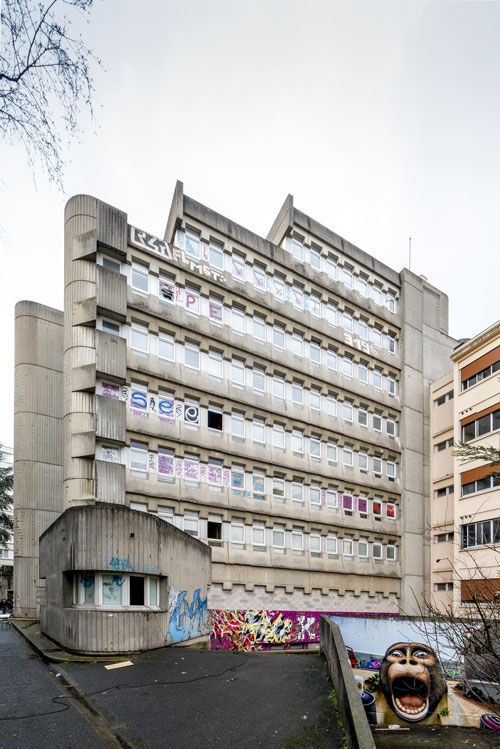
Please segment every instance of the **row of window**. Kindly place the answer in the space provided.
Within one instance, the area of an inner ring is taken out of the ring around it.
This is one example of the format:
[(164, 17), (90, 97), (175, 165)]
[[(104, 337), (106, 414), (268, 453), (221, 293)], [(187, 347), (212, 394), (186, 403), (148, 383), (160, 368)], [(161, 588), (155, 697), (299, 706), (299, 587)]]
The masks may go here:
[(491, 475), (476, 480), (474, 481), (462, 484), (461, 491), (462, 497), (470, 495), (479, 492), (494, 489), (500, 486), (500, 475)]
[(434, 539), (434, 543), (453, 542), (454, 540), (454, 533), (452, 532), (447, 532), (445, 533), (441, 533), (435, 534)]
[(454, 586), (452, 582), (442, 582), (438, 583), (434, 583), (434, 590), (438, 592), (453, 591)]
[(440, 442), (436, 444), (436, 450), (437, 452), (441, 452), (452, 447), (453, 447), (453, 439), (451, 438)]
[(485, 415), (463, 426), (462, 427), (462, 441), (467, 442), (485, 435), (497, 430), (500, 429), (500, 409), (498, 409), (493, 412)]
[[(355, 451), (350, 447), (337, 448), (334, 443), (321, 443), (318, 439), (307, 438), (308, 450), (311, 457), (319, 462), (324, 452), (329, 463), (341, 462), (344, 468), (353, 468), (356, 464), (360, 471), (367, 474), (371, 473), (376, 477), (380, 478), (385, 474), (391, 482), (397, 479), (397, 466), (395, 462), (386, 460), (376, 456), (370, 456), (366, 453)], [(148, 444), (132, 441), (130, 452), (130, 469), (144, 473), (153, 470), (152, 466), (158, 454), (158, 473), (168, 475), (168, 471), (174, 472), (174, 460), (179, 461), (174, 455), (173, 451), (164, 452), (159, 450), (157, 454), (153, 452), (148, 452)], [(206, 473), (209, 483), (223, 486), (223, 461), (215, 458), (209, 458), (208, 463), (200, 463), (198, 455), (194, 455), (190, 459), (191, 471), (196, 471), (197, 480), (203, 479)], [(304, 454), (304, 438), (302, 433), (292, 433), (292, 451), (298, 454)], [(257, 471), (259, 475), (265, 476), (264, 472)], [(113, 448), (119, 452), (121, 448)], [(180, 466), (175, 469), (180, 471)]]
[[(175, 245), (186, 252), (193, 259), (206, 261), (216, 270), (230, 273), (236, 281), (252, 283), (259, 292), (273, 291), (273, 281), (285, 279), (277, 273), (269, 273), (265, 264), (259, 261), (248, 263), (244, 254), (236, 251), (224, 251), (224, 245), (217, 240), (211, 238), (208, 243), (203, 241), (198, 230), (192, 227), (178, 229), (175, 238)], [(307, 262), (316, 270), (322, 273), (331, 280), (342, 282), (347, 288), (354, 289), (380, 306), (386, 306), (391, 312), (396, 312), (397, 307), (396, 292), (391, 290), (385, 292), (378, 284), (370, 282), (362, 272), (355, 274), (354, 269), (346, 262), (338, 265), (338, 255), (329, 252), (325, 255), (319, 245), (306, 246), (299, 235), (286, 238), (284, 245), (285, 249), (292, 253), (297, 262)]]
[(84, 572), (73, 573), (73, 605), (86, 606), (121, 607), (144, 607), (158, 609), (160, 604), (159, 595), (159, 579), (153, 576), (145, 575), (137, 575), (118, 572), (102, 572), (86, 571)]
[[(227, 360), (219, 350), (210, 349), (207, 355), (200, 351), (199, 342), (187, 340), (183, 343), (177, 342), (172, 334), (161, 331), (158, 335), (150, 334), (147, 326), (133, 321), (130, 327), (104, 319), (99, 321), (99, 327), (106, 332), (127, 337), (131, 350), (143, 356), (155, 355), (168, 364), (181, 363), (190, 370), (207, 372), (213, 379), (220, 380), (227, 379), (237, 387), (250, 387), (260, 394), (271, 390), (274, 397), (285, 399), (294, 395), (291, 390), (287, 395), (285, 387), (286, 380), (284, 374), (267, 375), (273, 379), (272, 385), (266, 385), (266, 367), (258, 365), (246, 368), (244, 359), (236, 357)], [(317, 363), (350, 379), (356, 378), (362, 385), (370, 385), (378, 391), (385, 391), (391, 396), (397, 396), (397, 385), (395, 377), (384, 375), (380, 369), (369, 369), (367, 365), (355, 362), (350, 357), (341, 357), (332, 349), (319, 349)], [(303, 388), (302, 382), (296, 378), (297, 388)], [(296, 398), (294, 402), (302, 405), (301, 398)], [(314, 353), (312, 359), (314, 364)]]
[(480, 546), (495, 545), (500, 544), (500, 518), (493, 519), (466, 524), (461, 526), (461, 548), (468, 548)]
[(98, 445), (97, 459), (116, 463), (127, 462), (132, 477), (146, 479), (153, 475), (157, 476), (158, 480), (172, 483), (177, 480), (183, 480), (187, 486), (195, 488), (202, 483), (208, 485), (209, 491), (220, 492), (225, 488), (230, 490), (235, 495), (263, 501), (270, 496), (274, 502), (291, 502), (298, 505), (303, 505), (308, 502), (313, 507), (331, 510), (343, 510), (344, 514), (351, 515), (356, 511), (362, 518), (372, 514), (377, 520), (386, 517), (393, 520), (397, 518), (397, 505), (392, 501), (386, 501), (381, 497), (371, 498), (355, 495), (349, 490), (340, 491), (338, 486), (325, 485), (316, 481), (306, 481), (300, 476), (294, 476), (292, 481), (286, 480), (284, 474), (277, 473), (273, 476), (267, 476), (264, 470), (256, 469), (249, 471), (241, 464), (232, 464), (231, 468), (225, 468), (221, 459), (209, 458), (208, 463), (201, 462), (197, 453), (185, 453), (184, 458), (176, 458), (173, 450), (160, 448), (158, 453), (148, 452), (147, 446), (142, 443), (133, 441), (130, 448), (119, 448), (109, 445)]
[(442, 497), (454, 494), (454, 486), (452, 485), (447, 485), (449, 486), (442, 487), (436, 490), (436, 497), (438, 498), (442, 498)]
[(451, 391), (441, 396), (434, 401), (437, 406), (439, 406), (443, 405), (447, 402), (448, 402), (454, 398), (454, 394), (453, 391)]
[[(165, 423), (175, 423), (181, 421), (193, 428), (206, 427), (214, 432), (230, 434), (233, 439), (243, 442), (247, 439), (264, 446), (267, 444), (282, 450), (287, 447), (295, 452), (304, 452), (302, 448), (296, 449), (304, 434), (300, 428), (286, 431), (283, 423), (271, 423), (264, 418), (247, 419), (244, 411), (234, 410), (229, 413), (223, 413), (222, 406), (212, 404), (207, 407), (200, 407), (198, 399), (187, 397), (183, 400), (175, 399), (172, 391), (161, 391), (157, 394), (149, 392), (142, 383), (132, 383), (130, 389), (117, 386), (113, 383), (98, 383), (96, 391), (106, 397), (123, 398), (125, 392), (131, 410), (141, 412), (141, 416), (154, 414)], [(296, 405), (303, 405), (303, 393), (309, 393), (309, 408), (319, 416), (322, 412), (335, 419), (339, 417), (347, 424), (357, 424), (362, 427), (393, 438), (397, 437), (397, 423), (395, 419), (383, 417), (379, 414), (370, 412), (364, 407), (355, 408), (350, 401), (337, 402), (335, 396), (323, 396), (317, 389), (294, 391), (299, 386), (293, 382), (291, 386), (292, 402)], [(310, 454), (317, 459), (321, 459), (321, 448), (310, 449)], [(321, 434), (311, 436), (311, 443), (318, 443), (321, 439)], [(330, 462), (336, 462), (336, 457)]]
[[(212, 295), (208, 298), (201, 295), (198, 288), (190, 285), (182, 286), (176, 285), (175, 278), (169, 275), (149, 276), (148, 267), (133, 261), (131, 273), (131, 285), (134, 291), (145, 295), (152, 293), (159, 296), (161, 301), (170, 304), (182, 306), (189, 314), (206, 317), (217, 326), (227, 325), (238, 335), (250, 335), (259, 343), (269, 343), (279, 349), (291, 351), (295, 356), (302, 357), (307, 354), (307, 341), (302, 330), (288, 331), (284, 322), (269, 323), (265, 316), (258, 314), (247, 314), (245, 306), (234, 303), (230, 306), (225, 304), (221, 297)], [(393, 354), (397, 354), (397, 342), (395, 333), (386, 334), (363, 319), (355, 317), (354, 312), (347, 309), (339, 310), (334, 302), (326, 303), (305, 293), (300, 289), (292, 287), (290, 301), (300, 311), (309, 310), (314, 317), (326, 320), (333, 327), (342, 327), (347, 333), (357, 335), (363, 341)]]
[[(223, 522), (221, 517), (211, 515), (208, 521), (201, 520), (196, 512), (187, 512), (182, 516), (173, 514), (173, 508), (158, 507), (158, 517), (175, 525), (191, 535), (216, 544), (229, 543), (236, 548), (253, 547), (256, 551), (270, 548), (281, 553), (287, 549), (301, 553), (308, 551), (312, 554), (342, 555), (349, 557), (355, 556), (380, 560), (385, 558), (390, 561), (397, 561), (397, 548), (395, 544), (384, 544), (380, 542), (371, 542), (367, 539), (354, 540), (348, 537), (339, 537), (335, 534), (322, 535), (319, 528), (308, 533), (296, 526), (290, 532), (281, 524), (273, 524), (272, 528), (267, 528), (263, 522), (254, 522), (251, 526), (245, 524), (243, 520), (234, 519), (230, 522)], [(143, 503), (131, 503), (131, 509), (147, 512), (147, 505)]]
[(385, 306), (392, 312), (396, 312), (397, 307), (396, 292), (391, 290), (384, 292), (380, 286), (369, 281), (361, 272), (354, 274), (354, 268), (345, 261), (342, 265), (337, 265), (337, 258), (331, 254), (324, 255), (320, 246), (313, 243), (309, 246), (305, 244), (303, 238), (295, 232), (292, 236), (285, 238), (284, 246), (293, 256), (297, 262), (309, 263), (312, 268), (327, 275), (332, 280), (338, 280), (350, 289), (354, 289), (364, 296), (372, 299), (376, 304)]
[(461, 384), (463, 391), (469, 388), (490, 376), (494, 373), (500, 370), (500, 359), (484, 369), (468, 378), (464, 379)]

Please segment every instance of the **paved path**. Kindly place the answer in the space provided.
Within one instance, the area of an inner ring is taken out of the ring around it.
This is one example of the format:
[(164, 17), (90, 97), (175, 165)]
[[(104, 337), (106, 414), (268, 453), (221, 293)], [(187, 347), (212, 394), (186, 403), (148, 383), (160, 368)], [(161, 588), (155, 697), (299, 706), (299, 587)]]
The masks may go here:
[(65, 666), (65, 670), (100, 704), (122, 721), (151, 749), (167, 747), (198, 749), (202, 747), (237, 748), (263, 747), (281, 749), (319, 749), (342, 746), (341, 735), (328, 700), (331, 688), (323, 659), (317, 654), (310, 655), (269, 653), (243, 654), (175, 649), (164, 649), (133, 657), (134, 666), (109, 671), (101, 664), (76, 664)]
[(61, 749), (74, 749), (82, 747), (86, 749), (101, 749), (106, 746), (96, 734), (88, 723), (70, 702), (65, 691), (52, 675), (49, 669), (31, 650), (22, 638), (11, 628), (0, 629), (0, 746), (10, 749), (43, 749), (47, 747)]

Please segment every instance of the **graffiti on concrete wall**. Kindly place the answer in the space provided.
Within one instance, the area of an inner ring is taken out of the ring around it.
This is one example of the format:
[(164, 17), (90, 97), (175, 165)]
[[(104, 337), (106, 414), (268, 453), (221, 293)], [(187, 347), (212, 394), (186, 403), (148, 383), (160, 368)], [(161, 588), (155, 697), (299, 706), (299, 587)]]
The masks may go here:
[(176, 643), (191, 639), (208, 634), (208, 621), (207, 598), (202, 598), (201, 592), (198, 587), (194, 592), (190, 604), (187, 591), (177, 591), (173, 586), (169, 592), (169, 601), (168, 605), (169, 613), (169, 623), (168, 632), (171, 642)]
[(211, 641), (211, 649), (236, 650), (246, 650), (263, 649), (274, 645), (289, 646), (293, 644), (306, 644), (319, 642), (319, 622), (322, 612), (247, 610), (230, 611), (218, 609), (210, 611), (212, 628)]

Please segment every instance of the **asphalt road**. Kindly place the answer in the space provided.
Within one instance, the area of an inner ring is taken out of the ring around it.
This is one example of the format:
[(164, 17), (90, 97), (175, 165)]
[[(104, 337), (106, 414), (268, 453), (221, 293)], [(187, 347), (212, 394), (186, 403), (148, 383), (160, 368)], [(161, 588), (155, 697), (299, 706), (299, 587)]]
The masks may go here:
[(65, 669), (102, 706), (110, 711), (150, 748), (168, 747), (196, 749), (200, 747), (266, 747), (270, 749), (317, 749), (341, 747), (342, 738), (328, 699), (331, 688), (323, 659), (317, 654), (310, 655), (269, 653), (243, 654), (175, 649), (163, 649), (132, 657), (133, 666), (107, 671), (102, 664), (72, 664)]
[(20, 635), (10, 628), (0, 628), (0, 747), (11, 749), (81, 749), (102, 749), (105, 745), (96, 734), (90, 725), (71, 703), (64, 689), (60, 687), (47, 666), (31, 650)]

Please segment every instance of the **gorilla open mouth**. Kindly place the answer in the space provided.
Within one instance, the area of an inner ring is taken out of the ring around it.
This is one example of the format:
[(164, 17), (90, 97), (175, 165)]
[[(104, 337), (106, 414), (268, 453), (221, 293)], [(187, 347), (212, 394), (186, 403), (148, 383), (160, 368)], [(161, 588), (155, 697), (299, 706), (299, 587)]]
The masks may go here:
[(398, 716), (408, 721), (419, 721), (426, 717), (429, 707), (429, 685), (421, 679), (409, 676), (395, 678), (392, 682), (391, 686), (393, 706)]

